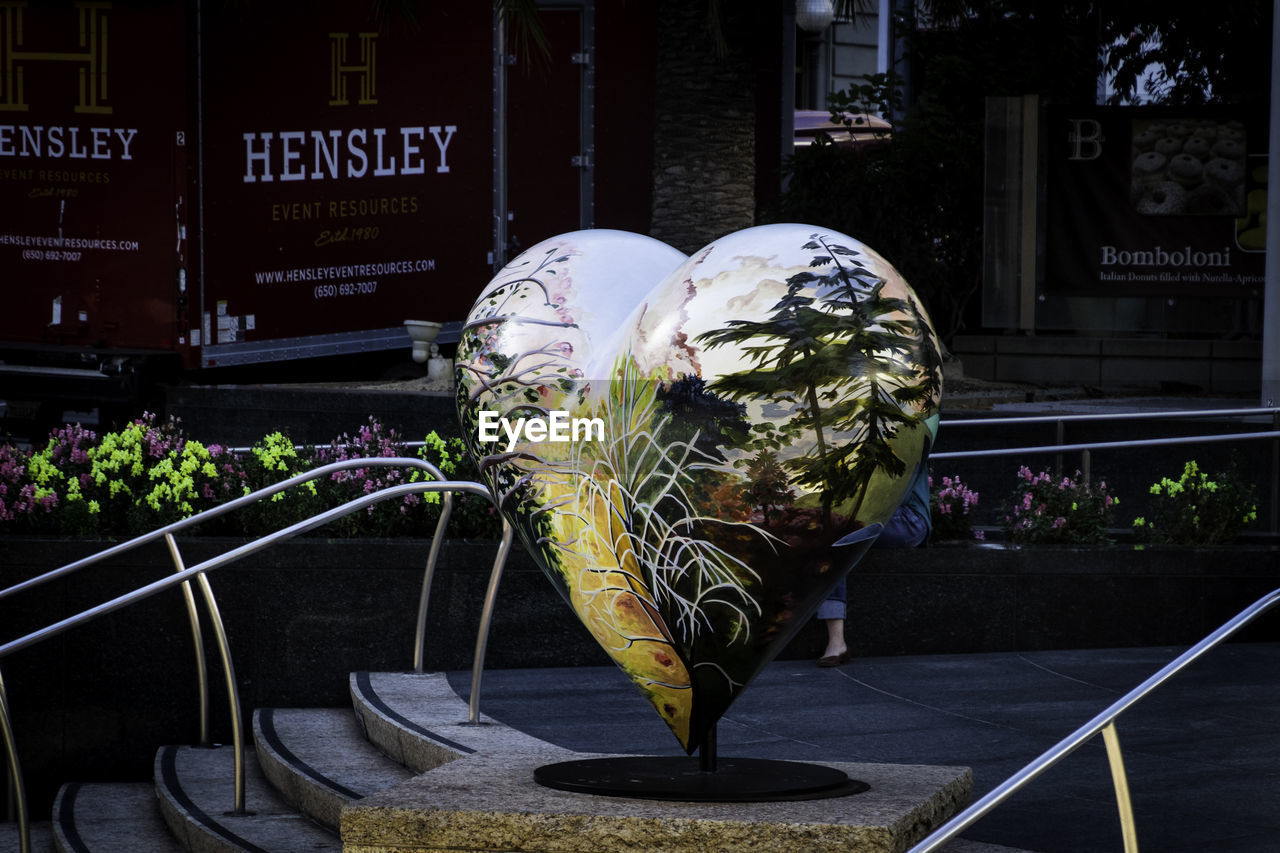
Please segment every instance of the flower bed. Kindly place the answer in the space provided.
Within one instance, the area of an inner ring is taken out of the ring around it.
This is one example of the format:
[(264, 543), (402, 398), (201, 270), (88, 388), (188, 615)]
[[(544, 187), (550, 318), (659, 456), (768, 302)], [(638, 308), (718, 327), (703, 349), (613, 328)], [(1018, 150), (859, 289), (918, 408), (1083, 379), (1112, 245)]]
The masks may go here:
[[(126, 537), (143, 533), (335, 460), (412, 455), (434, 464), (450, 479), (476, 480), (479, 476), (460, 439), (431, 432), (415, 443), (373, 417), (357, 430), (334, 437), (330, 442), (299, 447), (280, 431), (269, 433), (241, 451), (189, 438), (178, 420), (160, 421), (148, 413), (119, 430), (99, 435), (76, 424), (55, 429), (44, 445), (31, 451), (0, 442), (0, 534)], [(1065, 477), (1021, 466), (1001, 511), (997, 532), (1018, 545), (1096, 545), (1111, 542), (1120, 502), (1104, 481), (1089, 482), (1078, 472)], [(1228, 544), (1257, 519), (1255, 492), (1231, 469), (1210, 477), (1190, 460), (1177, 480), (1165, 477), (1149, 488), (1147, 517), (1132, 519), (1133, 540), (1139, 543), (1188, 545)], [(424, 475), (418, 470), (361, 467), (342, 471), (277, 494), (267, 501), (200, 525), (200, 535), (255, 536), (278, 529), (349, 500), (395, 484), (420, 480)], [(395, 537), (429, 535), (439, 517), (439, 494), (429, 493), (378, 504), (334, 522), (325, 533), (349, 537)], [(983, 527), (974, 525), (979, 494), (954, 475), (930, 477), (933, 541), (966, 541), (985, 538)], [(489, 501), (473, 495), (457, 495), (449, 531), (456, 538), (497, 538), (501, 523)], [(759, 462), (750, 487), (740, 495), (724, 495), (725, 506), (735, 501), (767, 508), (781, 498), (765, 460)]]
[[(337, 435), (329, 444), (299, 448), (281, 432), (270, 433), (242, 452), (189, 439), (176, 419), (162, 422), (146, 413), (120, 430), (101, 435), (74, 424), (53, 431), (44, 447), (27, 452), (11, 444), (0, 444), (0, 532), (21, 534), (120, 537), (141, 534), (322, 465), (347, 459), (415, 456), (436, 465), (448, 478), (477, 478), (459, 438), (445, 440), (432, 430), (411, 453), (406, 438), (372, 418), (357, 433)], [(200, 534), (254, 536), (275, 530), (357, 497), (392, 485), (424, 479), (422, 471), (367, 467), (343, 470), (274, 495), (271, 499), (201, 525)], [(335, 522), (331, 530), (339, 535), (375, 537), (429, 535), (439, 517), (440, 494), (426, 493), (372, 506)], [(497, 538), (501, 525), (489, 502), (477, 496), (458, 495), (451, 518), (451, 533), (461, 538)]]

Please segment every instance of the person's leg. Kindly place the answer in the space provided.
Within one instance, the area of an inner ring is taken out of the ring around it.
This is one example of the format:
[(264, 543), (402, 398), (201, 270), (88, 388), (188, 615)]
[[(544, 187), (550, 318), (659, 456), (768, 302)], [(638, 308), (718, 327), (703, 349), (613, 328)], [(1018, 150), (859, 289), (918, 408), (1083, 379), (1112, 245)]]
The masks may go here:
[(848, 650), (844, 635), (844, 619), (829, 619), (824, 621), (827, 628), (827, 644), (823, 654), (822, 659), (847, 657)]
[(848, 660), (848, 651), (844, 636), (844, 622), (846, 614), (846, 582), (842, 579), (818, 608), (817, 618), (823, 621), (827, 630), (827, 644), (818, 665), (833, 666)]

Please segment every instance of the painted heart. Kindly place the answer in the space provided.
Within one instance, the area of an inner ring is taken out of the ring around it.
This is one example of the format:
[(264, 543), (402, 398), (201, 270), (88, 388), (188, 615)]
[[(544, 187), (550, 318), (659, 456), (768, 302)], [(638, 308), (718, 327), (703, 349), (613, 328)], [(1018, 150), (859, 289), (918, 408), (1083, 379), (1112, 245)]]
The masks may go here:
[(527, 548), (590, 632), (647, 697), (689, 754), (698, 748), (738, 694), (810, 617), (838, 580), (856, 564), (898, 505), (933, 433), (941, 391), (941, 353), (926, 313), (905, 281), (882, 257), (850, 237), (804, 224), (755, 227), (726, 236), (689, 257), (647, 236), (607, 230), (573, 232), (544, 241), (513, 260), (486, 286), (464, 326), (456, 360), (460, 424), (483, 476)]

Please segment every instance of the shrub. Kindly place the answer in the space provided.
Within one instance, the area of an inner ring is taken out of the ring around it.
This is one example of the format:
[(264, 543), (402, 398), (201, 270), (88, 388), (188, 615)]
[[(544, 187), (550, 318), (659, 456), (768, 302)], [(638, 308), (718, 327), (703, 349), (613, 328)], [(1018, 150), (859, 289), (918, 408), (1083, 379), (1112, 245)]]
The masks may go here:
[[(345, 517), (335, 523), (338, 530), (345, 535), (395, 536), (400, 535), (431, 535), (433, 520), (429, 520), (424, 508), (428, 501), (438, 504), (439, 496), (411, 494), (396, 502), (386, 501), (370, 505), (357, 513)], [(394, 429), (386, 427), (371, 416), (368, 421), (353, 435), (341, 434), (330, 446), (316, 448), (312, 460), (316, 466), (352, 459), (409, 456), (405, 441)], [(334, 506), (389, 487), (419, 479), (403, 469), (369, 466), (336, 471), (318, 485), (325, 506)]]
[[(56, 534), (119, 537), (139, 535), (332, 461), (383, 456), (410, 457), (406, 441), (373, 418), (353, 435), (341, 435), (326, 447), (298, 449), (284, 433), (275, 432), (255, 442), (247, 453), (234, 453), (221, 445), (205, 445), (186, 437), (176, 419), (159, 423), (154, 415), (146, 413), (120, 430), (99, 435), (76, 424), (55, 430), (41, 449), (26, 452), (11, 444), (0, 444), (0, 533)], [(233, 513), (201, 524), (197, 533), (259, 535), (280, 529), (336, 505), (397, 483), (418, 481), (426, 475), (416, 470), (362, 466), (300, 485)], [(345, 536), (432, 536), (441, 511), (438, 491), (379, 503), (324, 528)], [(456, 494), (449, 526), (450, 536), (493, 538), (500, 534), (501, 519), (485, 496)], [(417, 456), (435, 464), (448, 479), (477, 481), (478, 475), (459, 438), (446, 439), (429, 432)]]
[(1033, 473), (1024, 465), (1018, 472), (1019, 485), (1012, 493), (1006, 506), (1003, 527), (1009, 541), (1024, 544), (1094, 544), (1110, 541), (1107, 532), (1117, 499), (1108, 493), (1105, 482), (1100, 482), (1095, 486), (1082, 480), (1081, 472), (1076, 471), (1073, 476), (1056, 479), (1046, 472)]
[(979, 503), (979, 493), (972, 490), (957, 477), (942, 476), (940, 487), (930, 476), (930, 507), (933, 538), (944, 540), (983, 538), (981, 531), (974, 530), (970, 518), (970, 511)]
[(1186, 462), (1181, 477), (1176, 481), (1166, 477), (1150, 487), (1152, 509), (1148, 518), (1140, 517), (1133, 521), (1134, 538), (1140, 542), (1157, 544), (1202, 545), (1227, 544), (1235, 540), (1242, 529), (1257, 518), (1255, 488), (1240, 481), (1234, 466), (1228, 471), (1220, 472), (1212, 479), (1193, 461)]
[(0, 449), (0, 523), (22, 531), (38, 527), (42, 520), (41, 516), (48, 516), (59, 504), (58, 494), (51, 488), (38, 486), (31, 477), (27, 456), (11, 445), (2, 445)]

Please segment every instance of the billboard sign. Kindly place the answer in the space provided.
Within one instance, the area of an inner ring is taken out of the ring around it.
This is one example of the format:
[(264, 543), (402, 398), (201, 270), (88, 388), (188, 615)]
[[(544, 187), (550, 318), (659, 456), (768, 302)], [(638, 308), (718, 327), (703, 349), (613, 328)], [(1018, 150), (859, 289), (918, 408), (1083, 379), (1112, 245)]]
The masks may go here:
[(244, 360), (261, 360), (262, 348), (285, 347), (322, 355), (335, 337), (398, 328), (405, 319), (445, 321), (462, 317), (490, 273), (492, 260), (492, 9), (484, 4), (417, 4), (415, 14), (376, 19), (373, 5), (330, 2), (310, 5), (295, 15), (261, 4), (207, 13), (202, 28), (202, 84), (204, 256), (201, 341), (205, 365), (232, 363), (238, 351)]
[(1234, 298), (1257, 296), (1262, 290), (1264, 262), (1261, 215), (1266, 205), (1266, 134), (1259, 117), (1228, 109), (1075, 107), (1060, 105), (1047, 107), (1047, 177), (1045, 290), (1068, 296), (1158, 296), (1218, 294)]
[(30, 6), (25, 2), (0, 1), (0, 268), (5, 296), (0, 338), (17, 343), (168, 350), (178, 344), (177, 296), (187, 249), (185, 225), (188, 211), (183, 186), (187, 147), (184, 21), (181, 4), (145, 8), (101, 2)]

